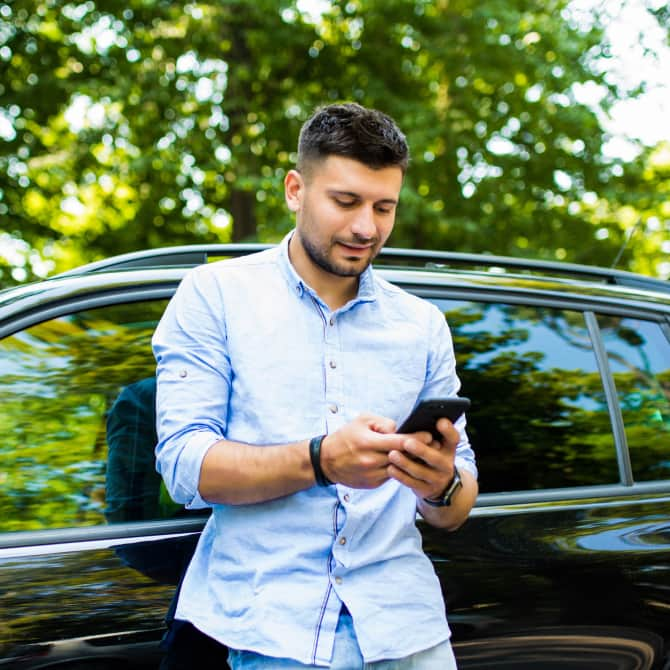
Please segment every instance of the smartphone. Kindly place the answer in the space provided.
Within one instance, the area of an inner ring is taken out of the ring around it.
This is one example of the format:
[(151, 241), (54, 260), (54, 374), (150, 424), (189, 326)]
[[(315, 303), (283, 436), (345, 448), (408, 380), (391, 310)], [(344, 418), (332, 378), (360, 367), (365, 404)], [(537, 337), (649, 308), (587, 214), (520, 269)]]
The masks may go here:
[(423, 400), (418, 404), (396, 432), (401, 433), (412, 433), (422, 431), (429, 431), (436, 440), (442, 440), (442, 435), (436, 428), (436, 424), (439, 419), (445, 417), (454, 423), (470, 406), (470, 399), (463, 397), (451, 397), (449, 398)]

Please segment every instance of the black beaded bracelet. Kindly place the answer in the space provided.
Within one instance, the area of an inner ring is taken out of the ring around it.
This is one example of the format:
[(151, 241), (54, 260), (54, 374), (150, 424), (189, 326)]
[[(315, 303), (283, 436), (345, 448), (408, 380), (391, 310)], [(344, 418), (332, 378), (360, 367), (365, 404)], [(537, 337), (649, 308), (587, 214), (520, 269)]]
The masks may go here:
[(321, 444), (326, 435), (324, 435), (314, 437), (310, 440), (309, 447), (311, 463), (313, 468), (316, 482), (318, 486), (328, 486), (334, 483), (328, 479), (321, 468)]

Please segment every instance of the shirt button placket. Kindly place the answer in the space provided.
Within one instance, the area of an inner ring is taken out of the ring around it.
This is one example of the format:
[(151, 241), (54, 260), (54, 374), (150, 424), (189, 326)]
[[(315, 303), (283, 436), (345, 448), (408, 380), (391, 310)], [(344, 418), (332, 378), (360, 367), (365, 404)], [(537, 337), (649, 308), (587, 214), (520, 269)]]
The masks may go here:
[(326, 317), (324, 361), (325, 368), (326, 396), (326, 404), (328, 415), (327, 421), (328, 433), (340, 428), (344, 419), (341, 412), (341, 372), (338, 363), (339, 356), (337, 322), (335, 315), (331, 314)]

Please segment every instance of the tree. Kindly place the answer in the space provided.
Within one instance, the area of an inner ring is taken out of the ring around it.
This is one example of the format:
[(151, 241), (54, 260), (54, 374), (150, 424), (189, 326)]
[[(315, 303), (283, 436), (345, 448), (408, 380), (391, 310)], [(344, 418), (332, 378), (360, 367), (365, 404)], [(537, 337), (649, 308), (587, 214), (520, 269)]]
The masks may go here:
[[(611, 264), (631, 231), (619, 214), (625, 206), (658, 219), (663, 232), (668, 224), (644, 170), (646, 156), (631, 165), (603, 156), (604, 134), (595, 111), (578, 100), (579, 86), (601, 86), (603, 109), (626, 93), (618, 90), (595, 65), (608, 49), (597, 21), (587, 29), (571, 18), (568, 0), (533, 3), (528, 0), (355, 0), (336, 0), (315, 20), (300, 11), (296, 0), (191, 2), (92, 0), (79, 4), (31, 0), (0, 3), (0, 230), (0, 271), (3, 248), (16, 247), (14, 259), (5, 251), (3, 283), (32, 278), (47, 271), (69, 268), (81, 262), (131, 250), (200, 241), (277, 240), (293, 225), (282, 200), (282, 179), (292, 165), (299, 126), (317, 104), (349, 98), (384, 110), (396, 117), (411, 141), (413, 158), (392, 243), (398, 246), (476, 251)], [(657, 273), (660, 242), (655, 240), (622, 256), (622, 265)]]
[[(2, 174), (4, 230), (65, 266), (90, 258), (163, 244), (245, 238), (255, 236), (255, 206), (275, 169), (289, 163), (279, 139), (294, 134), (298, 123), (285, 112), (290, 100), (292, 62), (301, 60), (289, 49), (277, 53), (276, 42), (297, 46), (306, 40), (301, 22), (282, 22), (276, 2), (228, 2), (197, 6), (181, 2), (111, 2), (74, 5), (22, 2), (4, 6), (6, 40), (3, 80), (11, 83), (1, 95), (15, 115), (13, 137), (6, 143)], [(231, 217), (236, 221), (232, 236), (229, 227)]]
[[(608, 46), (595, 18), (588, 30), (570, 19), (569, 3), (555, 0), (543, 4), (504, 0), (473, 3), (469, 0), (417, 3), (408, 12), (408, 3), (369, 0), (356, 3), (336, 3), (330, 18), (333, 27), (349, 26), (351, 44), (357, 48), (356, 67), (340, 68), (340, 92), (364, 90), (363, 101), (383, 105), (406, 127), (415, 153), (394, 242), (401, 245), (540, 257), (610, 265), (630, 229), (615, 217), (594, 223), (592, 203), (606, 202), (614, 211), (624, 206), (656, 208), (661, 202), (641, 176), (641, 161), (631, 166), (602, 154), (607, 137), (594, 110), (578, 100), (581, 86), (600, 87), (602, 111), (625, 94), (598, 68), (598, 59), (608, 56)], [(654, 271), (659, 248), (657, 241), (646, 253), (645, 271)], [(624, 259), (628, 268), (634, 264), (630, 255)], [(667, 231), (667, 214), (662, 227)], [(351, 72), (350, 82), (342, 81)]]

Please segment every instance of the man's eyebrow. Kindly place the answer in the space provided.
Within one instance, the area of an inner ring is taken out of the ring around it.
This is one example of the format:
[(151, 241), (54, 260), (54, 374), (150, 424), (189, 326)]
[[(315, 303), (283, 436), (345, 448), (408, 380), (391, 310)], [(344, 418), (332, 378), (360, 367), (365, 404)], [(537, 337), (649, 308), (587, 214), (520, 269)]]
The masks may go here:
[(326, 192), (330, 195), (335, 196), (344, 196), (349, 197), (355, 199), (360, 199), (360, 195), (356, 193), (338, 189), (330, 189)]
[[(329, 189), (327, 193), (332, 196), (343, 196), (358, 200), (362, 199), (359, 193), (336, 189)], [(384, 198), (374, 202), (379, 203), (398, 205), (398, 200), (391, 198)]]

